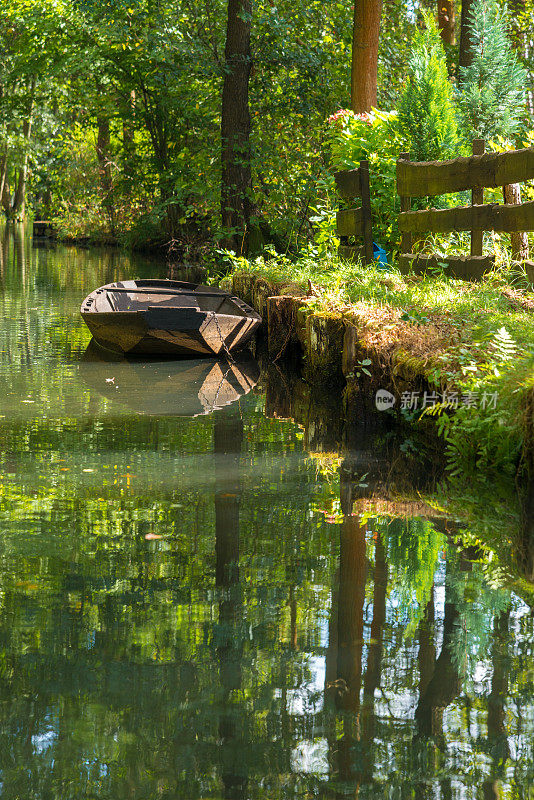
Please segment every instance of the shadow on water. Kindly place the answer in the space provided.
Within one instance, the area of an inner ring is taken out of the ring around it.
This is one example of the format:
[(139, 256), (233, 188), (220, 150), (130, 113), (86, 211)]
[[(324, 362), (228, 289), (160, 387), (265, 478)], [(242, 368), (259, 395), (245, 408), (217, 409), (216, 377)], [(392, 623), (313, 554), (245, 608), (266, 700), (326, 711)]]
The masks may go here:
[(531, 659), (533, 639), (532, 591), (507, 560), (491, 556), (481, 531), (499, 531), (507, 540), (521, 525), (521, 507), (473, 499), (473, 486), (453, 487), (442, 495), (446, 462), (439, 442), (369, 419), (348, 420), (335, 399), (318, 397), (297, 375), (270, 367), (257, 379), (250, 361), (228, 375), (224, 398), (241, 397), (208, 415), (198, 392), (225, 374), (217, 362), (101, 362), (84, 355), (89, 341), (77, 310), (88, 286), (136, 274), (137, 267), (122, 255), (62, 248), (27, 250), (20, 270), (20, 247), (9, 238), (3, 251), (0, 333), (0, 605), (0, 773), (2, 798), (188, 799), (418, 798), (422, 800), (526, 800), (532, 775), (534, 710)]

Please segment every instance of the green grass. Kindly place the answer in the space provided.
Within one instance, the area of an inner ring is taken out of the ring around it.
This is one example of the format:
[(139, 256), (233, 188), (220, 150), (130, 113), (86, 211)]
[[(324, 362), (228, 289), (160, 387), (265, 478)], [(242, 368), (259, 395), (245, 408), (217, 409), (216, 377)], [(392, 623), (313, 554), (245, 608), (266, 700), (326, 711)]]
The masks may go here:
[(515, 470), (525, 433), (525, 405), (527, 392), (534, 388), (534, 296), (524, 274), (502, 266), (480, 282), (469, 282), (453, 279), (441, 272), (419, 276), (404, 276), (394, 267), (388, 270), (341, 261), (336, 256), (326, 256), (320, 261), (306, 256), (294, 262), (284, 256), (269, 253), (250, 262), (245, 259), (229, 257), (233, 275), (242, 272), (260, 276), (273, 285), (273, 291), (305, 293), (311, 280), (315, 296), (308, 301), (316, 311), (338, 311), (345, 315), (355, 314), (362, 329), (361, 340), (365, 356), (398, 365), (404, 362), (408, 371), (424, 379), (438, 390), (453, 389), (461, 393), (498, 394), (498, 407), (474, 411), (461, 407), (453, 416), (438, 405), (434, 410), (442, 433), (449, 443), (451, 470), (460, 471), (494, 467)]
[(482, 350), (489, 347), (495, 334), (504, 326), (514, 341), (518, 354), (529, 355), (534, 354), (534, 313), (518, 308), (514, 309), (502, 292), (511, 285), (534, 303), (534, 294), (526, 290), (528, 285), (525, 275), (502, 270), (491, 273), (484, 282), (471, 283), (450, 278), (441, 272), (421, 277), (403, 276), (395, 269), (385, 270), (374, 267), (364, 267), (339, 260), (335, 257), (325, 258), (321, 264), (307, 257), (294, 262), (282, 256), (261, 257), (249, 263), (246, 259), (233, 259), (233, 271), (253, 273), (282, 288), (290, 284), (300, 285), (305, 293), (309, 278), (318, 290), (319, 304), (329, 308), (336, 305), (342, 309), (347, 305), (363, 301), (371, 306), (388, 307), (408, 315), (415, 324), (422, 324), (421, 319), (446, 318), (452, 326), (461, 329), (464, 344), (473, 345)]

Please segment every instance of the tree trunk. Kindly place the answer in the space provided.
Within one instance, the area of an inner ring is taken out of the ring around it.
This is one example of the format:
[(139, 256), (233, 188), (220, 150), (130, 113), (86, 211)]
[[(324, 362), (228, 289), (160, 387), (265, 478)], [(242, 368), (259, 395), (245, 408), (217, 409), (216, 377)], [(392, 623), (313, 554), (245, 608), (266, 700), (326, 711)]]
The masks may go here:
[(25, 214), (25, 203), (29, 156), (29, 143), (31, 136), (34, 100), (36, 84), (36, 78), (32, 77), (29, 89), (29, 96), (26, 119), (24, 120), (22, 133), (25, 144), (25, 150), (15, 184), (15, 189), (10, 214), (11, 218), (23, 218)]
[(354, 752), (359, 736), (360, 690), (361, 686), (364, 619), (365, 586), (367, 574), (366, 543), (366, 524), (361, 522), (358, 515), (347, 515), (342, 523), (340, 535), (338, 618), (338, 644), (336, 692), (336, 706), (343, 711), (342, 722), (343, 735), (337, 740), (337, 772), (341, 781), (351, 785), (351, 796), (357, 797), (362, 775), (362, 764), (355, 763)]
[(225, 245), (239, 252), (246, 248), (246, 240), (251, 214), (251, 201), (250, 194), (252, 186), (250, 140), (249, 85), (251, 66), (250, 36), (251, 32), (251, 0), (229, 0), (225, 54), (225, 72), (222, 96), (221, 137), (222, 154), (221, 214), (223, 227), (227, 232)]
[(419, 645), (418, 656), (419, 678), (419, 694), (423, 695), (429, 683), (435, 669), (436, 655), (434, 640), (435, 611), (434, 602), (434, 583), (431, 590), (431, 596), (427, 604), (422, 618), (419, 624), (418, 633)]
[(100, 185), (102, 193), (102, 204), (106, 211), (108, 219), (111, 235), (115, 235), (115, 216), (110, 155), (110, 132), (109, 119), (103, 116), (99, 116), (97, 122), (97, 137), (96, 150), (99, 167), (99, 171)]
[(157, 96), (151, 95), (144, 87), (140, 93), (140, 97), (144, 110), (145, 123), (151, 139), (156, 167), (158, 175), (158, 183), (161, 201), (166, 217), (167, 232), (171, 240), (170, 245), (173, 244), (179, 230), (180, 220), (183, 215), (183, 209), (177, 201), (174, 190), (169, 152), (169, 144), (168, 117), (166, 109)]
[(340, 556), (340, 571), (338, 605), (338, 646), (337, 669), (338, 687), (337, 704), (339, 708), (355, 712), (359, 711), (362, 668), (363, 631), (363, 610), (365, 598), (365, 586), (367, 573), (365, 523), (361, 523), (358, 515), (345, 516), (341, 529)]
[(472, 23), (471, 16), (472, 8), (474, 4), (474, 0), (463, 0), (462, 4), (460, 37), (459, 56), (459, 67), (468, 67), (472, 63), (473, 53), (473, 44), (471, 34)]
[(510, 13), (510, 33), (513, 44), (517, 52), (518, 56), (527, 70), (528, 83), (525, 88), (527, 97), (527, 105), (531, 116), (534, 112), (534, 76), (533, 67), (534, 43), (531, 33), (531, 21), (530, 16), (527, 12), (526, 0), (510, 0), (508, 5)]
[(4, 190), (4, 186), (6, 181), (8, 161), (7, 146), (0, 161), (0, 200), (3, 196)]
[[(424, 738), (434, 737), (443, 738), (443, 713), (447, 706), (456, 698), (460, 691), (462, 682), (464, 669), (453, 656), (453, 643), (456, 626), (460, 623), (460, 615), (452, 596), (451, 584), (446, 579), (445, 586), (445, 600), (442, 647), (431, 676), (425, 675), (420, 687), (427, 683), (420, 691), (418, 704), (415, 711), (415, 719), (419, 737)], [(471, 572), (472, 564), (461, 558), (460, 567), (460, 572)]]
[(5, 214), (7, 220), (10, 220), (12, 218), (12, 214), (11, 191), (10, 186), (9, 177), (6, 170), (5, 178), (3, 183), (1, 199), (2, 207)]
[(131, 90), (130, 94), (128, 108), (123, 112), (122, 123), (123, 154), (122, 163), (123, 176), (125, 183), (125, 189), (127, 193), (131, 192), (133, 180), (134, 162), (135, 157), (134, 124), (136, 98), (135, 91)]
[(510, 607), (494, 618), (492, 649), (492, 659), (493, 673), (491, 683), (491, 692), (487, 700), (488, 710), (487, 723), (489, 752), (492, 760), (490, 774), (483, 784), (483, 800), (498, 800), (503, 797), (502, 784), (506, 777), (506, 763), (510, 756), (510, 749), (507, 736), (505, 703), (507, 699), (509, 663), (507, 648), (508, 643)]
[(447, 45), (455, 45), (455, 17), (454, 0), (438, 0), (438, 26), (442, 40)]
[[(527, 233), (523, 232), (514, 232), (510, 234), (511, 244), (512, 258), (517, 261), (521, 261), (528, 260), (529, 256), (529, 246)], [(503, 186), (503, 199), (506, 204), (521, 205), (521, 188), (519, 183)]]
[(364, 700), (373, 705), (375, 690), (379, 687), (381, 676), (382, 642), (383, 629), (386, 619), (386, 600), (388, 577), (388, 567), (386, 562), (384, 545), (381, 536), (377, 534), (375, 546), (375, 561), (373, 579), (373, 614), (370, 635), (370, 642), (368, 647), (367, 666), (364, 682)]
[(383, 631), (386, 620), (386, 602), (388, 578), (388, 569), (385, 548), (380, 534), (376, 534), (375, 544), (375, 560), (373, 578), (373, 612), (368, 649), (366, 672), (363, 687), (363, 700), (361, 720), (361, 731), (362, 739), (365, 744), (364, 751), (364, 777), (371, 784), (374, 770), (373, 743), (375, 736), (375, 692), (381, 682), (381, 674), (383, 643)]
[(354, 11), (351, 77), (351, 106), (353, 111), (359, 114), (367, 112), (377, 104), (378, 54), (379, 35), (382, 6), (382, 0), (355, 0)]
[[(27, 176), (29, 155), (27, 148), (24, 154), (22, 163), (18, 171), (11, 211), (12, 218), (23, 218), (25, 215), (25, 203)], [(31, 119), (26, 119), (23, 124), (23, 138), (28, 145), (31, 134), (31, 128), (32, 126)]]

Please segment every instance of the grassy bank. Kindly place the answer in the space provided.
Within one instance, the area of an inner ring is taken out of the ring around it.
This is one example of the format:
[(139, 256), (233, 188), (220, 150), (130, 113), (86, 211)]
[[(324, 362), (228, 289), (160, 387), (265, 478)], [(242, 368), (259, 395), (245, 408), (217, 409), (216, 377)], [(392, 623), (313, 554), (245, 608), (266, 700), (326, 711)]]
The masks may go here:
[(326, 257), (319, 266), (314, 258), (293, 262), (282, 256), (270, 255), (251, 262), (231, 257), (231, 277), (235, 284), (239, 276), (248, 275), (268, 284), (263, 293), (300, 296), (306, 314), (337, 317), (357, 330), (358, 359), (349, 372), (345, 371), (347, 382), (372, 388), (373, 378), (389, 379), (391, 387), (402, 377), (404, 390), (410, 383), (428, 389), (424, 408), (422, 390), (417, 408), (411, 407), (405, 396), (395, 409), (414, 422), (427, 415), (435, 415), (440, 431), (448, 441), (451, 470), (473, 471), (495, 469), (514, 474), (520, 466), (522, 449), (532, 420), (527, 412), (528, 400), (534, 388), (534, 296), (525, 274), (518, 270), (500, 268), (478, 283), (456, 280), (436, 271), (425, 276), (403, 275), (395, 269), (366, 268)]

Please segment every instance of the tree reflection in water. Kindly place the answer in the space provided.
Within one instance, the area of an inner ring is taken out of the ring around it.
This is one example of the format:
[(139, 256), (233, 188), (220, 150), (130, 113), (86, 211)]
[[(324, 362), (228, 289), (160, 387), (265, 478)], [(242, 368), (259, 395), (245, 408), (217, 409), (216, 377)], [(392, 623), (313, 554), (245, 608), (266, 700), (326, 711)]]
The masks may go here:
[(499, 797), (526, 800), (532, 769), (532, 619), (527, 603), (530, 589), (477, 551), (461, 551), (456, 529), (421, 502), (394, 505), (388, 492), (431, 492), (432, 466), (418, 464), (389, 432), (356, 430), (340, 444), (340, 419), (310, 403), (309, 387), (300, 382), (284, 395), (284, 413), (313, 421), (313, 432), (285, 419), (265, 417), (262, 397), (251, 395), (215, 415), (193, 419), (137, 415), (82, 383), (75, 366), (87, 343), (77, 304), (95, 285), (155, 270), (116, 253), (32, 249), (9, 235), (1, 240), (0, 390), (5, 404), (0, 410), (0, 778), (4, 800), (185, 798), (298, 799), (320, 797), (482, 800)]

